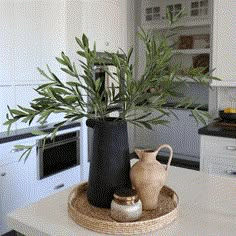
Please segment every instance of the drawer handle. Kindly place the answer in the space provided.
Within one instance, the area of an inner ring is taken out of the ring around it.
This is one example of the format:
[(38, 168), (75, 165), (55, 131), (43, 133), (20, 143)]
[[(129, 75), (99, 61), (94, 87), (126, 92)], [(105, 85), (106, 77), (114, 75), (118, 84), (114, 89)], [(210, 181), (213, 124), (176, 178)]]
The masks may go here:
[(63, 185), (65, 184), (60, 184), (56, 186), (55, 185), (54, 190), (57, 190), (65, 186)]
[(227, 146), (226, 149), (228, 150), (235, 151), (236, 150), (236, 146)]
[(2, 175), (0, 176), (4, 177), (6, 174), (6, 172), (4, 172), (0, 174)]
[(236, 177), (236, 170), (229, 170), (231, 171), (226, 171), (226, 174), (231, 175), (235, 175)]

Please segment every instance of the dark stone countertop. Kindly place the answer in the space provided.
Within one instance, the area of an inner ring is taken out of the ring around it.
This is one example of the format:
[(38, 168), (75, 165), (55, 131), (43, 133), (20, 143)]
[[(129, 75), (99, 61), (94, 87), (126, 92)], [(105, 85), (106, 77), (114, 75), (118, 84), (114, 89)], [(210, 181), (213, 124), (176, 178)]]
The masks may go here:
[(198, 134), (203, 135), (216, 136), (230, 138), (236, 138), (236, 125), (230, 126), (232, 125), (225, 125), (220, 123), (222, 122), (216, 121), (215, 121), (206, 126), (201, 128), (198, 130)]
[[(53, 129), (56, 123), (51, 123), (44, 126), (36, 126), (23, 129), (20, 129), (12, 131), (11, 131), (9, 135), (7, 132), (0, 132), (0, 144), (18, 140), (32, 137), (36, 136), (31, 133), (34, 130), (40, 130), (46, 132), (51, 132)], [(77, 127), (80, 126), (80, 122), (72, 122), (67, 124), (66, 124), (59, 129), (59, 131)]]
[(187, 108), (185, 108), (182, 106), (181, 106), (177, 108), (174, 107), (178, 104), (170, 102), (168, 103), (167, 103), (164, 105), (162, 106), (169, 108), (177, 109), (192, 110), (196, 108), (197, 107), (199, 107), (198, 109), (200, 110), (207, 111), (208, 111), (208, 105), (203, 105), (200, 107), (198, 106), (201, 104), (193, 104)]

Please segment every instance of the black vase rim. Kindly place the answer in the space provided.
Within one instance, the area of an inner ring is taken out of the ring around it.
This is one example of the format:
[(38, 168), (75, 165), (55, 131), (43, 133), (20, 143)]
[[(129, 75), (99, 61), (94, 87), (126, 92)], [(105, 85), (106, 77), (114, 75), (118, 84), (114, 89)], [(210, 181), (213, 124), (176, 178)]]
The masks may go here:
[(117, 117), (107, 117), (103, 118), (88, 118), (88, 120), (101, 121), (113, 121), (111, 122), (118, 121), (126, 121), (124, 119)]
[(111, 126), (115, 125), (115, 126), (120, 124), (121, 125), (125, 125), (128, 123), (123, 119), (115, 117), (107, 117), (105, 118), (100, 118), (94, 119), (96, 118), (91, 118), (87, 119), (86, 124), (89, 127), (93, 128), (95, 125), (98, 126), (108, 125)]

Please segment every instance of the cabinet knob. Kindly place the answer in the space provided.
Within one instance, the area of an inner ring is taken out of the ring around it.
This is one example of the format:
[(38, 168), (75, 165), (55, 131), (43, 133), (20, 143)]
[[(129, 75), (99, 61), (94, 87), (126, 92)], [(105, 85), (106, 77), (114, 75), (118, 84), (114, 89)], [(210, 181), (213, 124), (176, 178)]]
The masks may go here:
[(4, 177), (6, 174), (6, 172), (4, 172), (0, 174), (2, 175), (0, 176)]
[(226, 149), (228, 150), (235, 151), (236, 150), (236, 146), (227, 146)]

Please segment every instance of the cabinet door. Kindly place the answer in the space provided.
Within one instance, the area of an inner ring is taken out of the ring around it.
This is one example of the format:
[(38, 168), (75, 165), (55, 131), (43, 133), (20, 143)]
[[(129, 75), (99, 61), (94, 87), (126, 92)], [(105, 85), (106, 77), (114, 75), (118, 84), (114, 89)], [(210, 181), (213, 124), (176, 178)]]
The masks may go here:
[(235, 28), (236, 22), (236, 16), (235, 12), (236, 6), (236, 1), (234, 0), (223, 1), (219, 0), (215, 0), (214, 3), (213, 31), (213, 68), (216, 68), (213, 74), (223, 80), (221, 81), (214, 81), (212, 85), (219, 86), (236, 86), (236, 69), (235, 65), (236, 51), (236, 46), (235, 42), (236, 34)]
[(164, 16), (165, 18), (165, 6), (163, 2), (164, 1), (146, 0), (142, 0), (142, 8), (141, 12), (142, 16), (142, 24), (145, 25), (155, 24), (160, 23), (163, 18)]
[(1, 2), (0, 13), (0, 23), (1, 21), (0, 28), (0, 60), (0, 85), (10, 85), (13, 83), (14, 73), (14, 52), (13, 48), (14, 44), (14, 31), (12, 30), (14, 27), (14, 15), (13, 8), (14, 4), (13, 1), (2, 0)]
[(231, 177), (236, 179), (236, 161), (235, 159), (214, 157), (208, 157), (206, 161), (204, 163), (204, 171), (208, 172), (210, 174), (214, 174), (224, 176)]
[[(20, 86), (15, 86), (15, 95), (16, 99), (15, 106), (19, 105), (25, 107), (30, 107), (30, 103), (34, 98), (39, 97), (39, 96), (35, 90), (34, 89), (39, 85), (18, 85)], [(17, 123), (16, 121), (17, 129), (27, 128), (28, 127), (28, 123), (24, 123), (19, 121)], [(37, 122), (36, 118), (31, 124), (31, 126), (33, 126), (40, 125)]]
[(72, 185), (77, 184), (80, 182), (80, 166), (76, 166), (76, 167), (71, 168), (54, 175), (48, 177), (43, 179), (38, 179), (37, 172), (35, 172), (34, 181), (31, 183), (35, 182), (34, 183), (31, 187), (32, 187), (32, 197), (34, 201), (37, 201), (43, 198), (56, 193), (65, 189), (72, 186)]
[[(6, 113), (8, 112), (7, 105), (9, 105), (12, 109), (15, 105), (15, 98), (14, 87), (10, 86), (0, 86), (0, 132), (3, 132), (7, 130), (7, 126), (3, 125), (3, 124), (6, 120)], [(13, 124), (11, 129), (14, 130), (15, 130), (16, 126), (17, 125)]]
[(96, 42), (97, 51), (111, 51), (116, 52), (120, 48), (126, 51), (125, 46), (126, 46), (125, 39), (125, 34), (128, 33), (124, 31), (125, 29), (126, 16), (123, 11), (122, 4), (123, 0), (122, 1), (112, 0), (97, 0), (93, 1), (89, 0), (82, 0), (83, 27), (83, 31), (88, 37), (90, 41), (92, 47), (95, 40)]
[(17, 162), (2, 166), (0, 166), (1, 190), (1, 196), (0, 196), (2, 207), (1, 211), (2, 219), (1, 230), (1, 234), (5, 233), (10, 230), (7, 225), (7, 214), (16, 209), (25, 206), (28, 202), (28, 193), (27, 180), (28, 176), (27, 175), (27, 171), (24, 166), (24, 162), (23, 161), (21, 162)]

